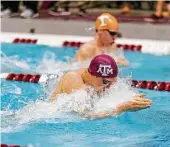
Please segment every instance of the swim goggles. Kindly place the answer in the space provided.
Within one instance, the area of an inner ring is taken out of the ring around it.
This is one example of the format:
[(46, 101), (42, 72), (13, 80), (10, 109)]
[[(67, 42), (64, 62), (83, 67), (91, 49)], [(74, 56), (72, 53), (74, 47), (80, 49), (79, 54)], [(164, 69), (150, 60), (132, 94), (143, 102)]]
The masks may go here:
[(103, 78), (102, 81), (103, 79), (103, 85), (106, 87), (110, 86), (113, 82), (107, 80)]
[[(108, 32), (111, 36), (118, 35), (118, 32), (110, 31), (107, 29), (102, 30), (104, 31), (108, 31)], [(96, 31), (97, 32), (98, 32), (97, 28)]]
[(117, 35), (118, 33), (119, 32), (115, 32), (107, 30), (110, 35), (113, 36)]

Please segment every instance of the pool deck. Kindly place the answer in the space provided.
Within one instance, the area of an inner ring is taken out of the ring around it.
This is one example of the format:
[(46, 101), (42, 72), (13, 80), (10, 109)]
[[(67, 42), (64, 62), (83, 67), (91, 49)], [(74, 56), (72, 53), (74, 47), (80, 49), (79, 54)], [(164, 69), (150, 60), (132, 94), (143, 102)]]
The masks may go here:
[[(35, 29), (35, 33), (42, 34), (40, 33), (47, 34), (55, 34), (70, 35), (89, 36), (93, 36), (94, 34), (94, 29), (90, 31), (88, 28), (90, 28), (94, 27), (94, 22), (92, 21), (82, 20), (80, 21), (76, 20), (72, 20), (52, 19), (27, 19), (15, 18), (12, 18), (8, 19), (1, 19), (1, 31), (4, 32), (12, 32), (25, 33), (29, 33), (31, 29)], [(170, 40), (170, 25), (164, 24), (160, 24), (142, 23), (137, 22), (139, 23), (122, 22), (124, 23), (120, 23), (120, 31), (125, 38), (147, 39), (162, 40)]]

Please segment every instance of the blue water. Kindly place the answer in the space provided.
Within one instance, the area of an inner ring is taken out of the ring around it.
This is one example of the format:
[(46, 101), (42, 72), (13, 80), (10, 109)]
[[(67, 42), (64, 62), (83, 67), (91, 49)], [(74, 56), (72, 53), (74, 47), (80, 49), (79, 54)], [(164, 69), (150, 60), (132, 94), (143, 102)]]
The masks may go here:
[[(13, 144), (26, 145), (31, 144), (35, 146), (39, 145), (42, 147), (48, 147), (61, 146), (68, 147), (73, 146), (104, 147), (102, 146), (111, 147), (115, 146), (118, 147), (160, 147), (170, 147), (170, 92), (162, 92), (139, 89), (139, 91), (146, 94), (146, 97), (153, 100), (153, 104), (151, 108), (136, 112), (127, 112), (116, 118), (112, 117), (103, 119), (98, 119), (92, 120), (82, 119), (77, 116), (76, 120), (66, 121), (58, 118), (54, 121), (48, 120), (31, 121), (22, 128), (4, 132), (1, 135), (2, 143), (9, 144)], [(143, 80), (170, 81), (170, 56), (157, 56), (135, 52), (126, 52), (125, 55), (130, 62), (131, 67), (125, 68), (120, 66), (120, 76), (127, 76), (132, 74), (132, 79)], [(41, 64), (45, 54), (47, 54), (46, 58), (53, 53), (55, 62), (61, 61), (68, 62), (68, 57), (73, 58), (77, 49), (73, 48), (61, 48), (38, 45), (10, 44), (2, 43), (1, 50), (9, 59), (17, 59), (17, 61), (25, 61), (30, 67), (29, 71), (34, 73), (37, 66)], [(37, 84), (13, 82), (2, 80), (1, 83), (1, 110), (15, 111), (21, 109), (29, 103), (33, 103), (39, 99), (47, 99), (41, 85)], [(3, 60), (2, 67), (2, 72), (16, 72), (20, 73), (24, 70), (15, 66), (10, 66), (10, 68), (6, 68), (5, 60)], [(5, 121), (2, 119), (1, 127), (4, 128)], [(16, 125), (11, 123), (10, 121), (11, 125)]]

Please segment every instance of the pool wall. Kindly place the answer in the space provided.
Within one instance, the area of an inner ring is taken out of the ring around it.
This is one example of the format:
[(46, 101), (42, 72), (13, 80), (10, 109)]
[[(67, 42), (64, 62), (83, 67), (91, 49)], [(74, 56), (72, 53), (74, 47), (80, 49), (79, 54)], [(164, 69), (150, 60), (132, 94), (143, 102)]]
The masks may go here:
[[(27, 19), (14, 18), (10, 19), (3, 19), (1, 20), (2, 24), (2, 26), (1, 30), (4, 32), (13, 32), (26, 33), (30, 32), (31, 29), (35, 29), (35, 32), (39, 34), (39, 33), (46, 34), (57, 34), (68, 35), (89, 36), (93, 36), (95, 31), (94, 28), (95, 24), (94, 21), (81, 21), (71, 20), (51, 19)], [(119, 23), (120, 25), (120, 31), (123, 35), (123, 37), (128, 38), (148, 39), (163, 40), (170, 40), (170, 25), (168, 24), (161, 24), (141, 23), (134, 23), (126, 22), (128, 23), (122, 22), (124, 23)], [(15, 26), (20, 26), (18, 27), (13, 27)]]

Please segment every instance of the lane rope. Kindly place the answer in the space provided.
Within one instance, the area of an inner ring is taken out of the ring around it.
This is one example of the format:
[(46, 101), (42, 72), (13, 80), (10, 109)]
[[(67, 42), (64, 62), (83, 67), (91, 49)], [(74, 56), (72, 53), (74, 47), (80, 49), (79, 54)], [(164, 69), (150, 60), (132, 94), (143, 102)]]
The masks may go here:
[(14, 145), (1, 144), (0, 145), (2, 147), (28, 147), (26, 146)]
[[(0, 79), (5, 79), (9, 81), (18, 81), (22, 82), (39, 83), (43, 83), (47, 82), (47, 81), (52, 79), (57, 78), (60, 76), (56, 74), (57, 75), (49, 74), (41, 74), (43, 75), (37, 74), (25, 74), (9, 73), (1, 73), (0, 75)], [(139, 80), (140, 81), (136, 80), (132, 80), (132, 87), (145, 89), (161, 91), (170, 91), (170, 82), (160, 81), (155, 81)]]
[[(118, 48), (120, 48), (127, 51), (136, 51), (141, 52), (142, 46), (142, 45), (128, 44), (116, 44)], [(74, 47), (78, 48), (83, 44), (85, 43), (81, 42), (77, 41), (78, 42), (74, 41), (64, 41), (62, 45), (62, 46), (67, 47)]]
[(36, 44), (37, 43), (37, 39), (33, 39), (21, 38), (15, 38), (13, 41), (13, 43), (21, 43), (32, 44)]
[[(116, 44), (118, 48), (120, 48), (127, 51), (136, 51), (141, 52), (142, 46), (143, 45), (128, 44)], [(38, 40), (36, 39), (19, 38), (18, 38), (15, 38), (13, 41), (13, 43), (19, 43), (32, 44), (36, 44)], [(67, 47), (74, 47), (78, 48), (83, 44), (85, 43), (77, 41), (64, 41), (62, 45), (62, 46)]]

